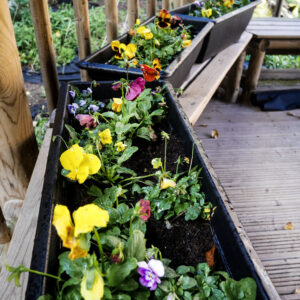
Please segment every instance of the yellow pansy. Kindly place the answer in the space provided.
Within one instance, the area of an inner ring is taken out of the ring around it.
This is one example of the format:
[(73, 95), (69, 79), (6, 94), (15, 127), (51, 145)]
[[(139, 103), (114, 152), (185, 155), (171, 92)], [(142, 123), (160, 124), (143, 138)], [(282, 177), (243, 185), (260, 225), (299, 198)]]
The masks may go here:
[(141, 22), (140, 19), (136, 19), (136, 25), (139, 26)]
[(155, 158), (153, 159), (152, 159), (151, 163), (154, 169), (159, 169), (157, 168), (162, 167), (162, 162), (160, 158)]
[(75, 225), (73, 224), (69, 210), (66, 206), (62, 205), (55, 205), (53, 219), (52, 223), (55, 227), (59, 236), (63, 242), (63, 246), (70, 249), (69, 258), (73, 260), (82, 257), (86, 257), (88, 253), (88, 249), (83, 247), (79, 237), (77, 236), (81, 233), (86, 233), (92, 231), (94, 227), (106, 227), (109, 219), (108, 211), (102, 209), (94, 204), (89, 204), (81, 207), (73, 213), (73, 217)]
[(94, 226), (95, 227), (106, 227), (109, 220), (109, 216), (108, 211), (102, 209), (98, 206), (95, 204), (89, 204), (78, 208), (73, 214), (74, 224), (75, 222), (74, 235), (77, 238), (79, 234), (86, 233), (93, 231)]
[(123, 102), (121, 98), (113, 98), (112, 110), (116, 112), (120, 112), (122, 107), (122, 104)]
[(122, 142), (117, 142), (115, 145), (116, 148), (117, 146), (117, 151), (120, 152), (125, 150), (126, 148), (126, 144), (125, 144)]
[(160, 185), (160, 189), (166, 189), (170, 187), (175, 188), (176, 184), (173, 180), (165, 178), (163, 178)]
[(137, 50), (137, 46), (135, 44), (131, 43), (127, 45), (125, 49), (125, 54), (128, 60), (129, 58), (129, 60), (132, 59), (134, 57)]
[(131, 59), (131, 63), (134, 65), (138, 65), (139, 62), (135, 57), (132, 61)]
[(228, 7), (232, 7), (234, 3), (234, 0), (223, 0), (223, 2), (224, 6)]
[(119, 52), (120, 41), (119, 40), (115, 40), (111, 42), (111, 47), (113, 51), (118, 52)]
[(97, 173), (101, 167), (101, 163), (99, 159), (96, 155), (92, 154), (86, 154), (83, 149), (77, 143), (67, 150), (63, 152), (60, 157), (60, 161), (63, 168), (70, 171), (66, 176), (72, 180), (77, 180), (81, 184), (87, 179), (88, 175), (92, 175)]
[(204, 213), (210, 213), (211, 209), (209, 208), (204, 208)]
[(104, 295), (104, 281), (102, 277), (97, 270), (94, 273), (94, 281), (91, 289), (89, 291), (87, 288), (87, 274), (85, 274), (81, 282), (81, 290), (80, 288), (81, 296), (82, 296), (84, 300), (101, 300)]
[(212, 14), (212, 9), (210, 8), (208, 9), (202, 9), (201, 12), (202, 16), (205, 17), (209, 18)]
[(191, 40), (184, 40), (182, 43), (182, 48), (185, 48), (190, 46), (191, 44)]
[(136, 33), (141, 35), (146, 29), (146, 27), (145, 26), (141, 26), (136, 29)]
[(99, 132), (99, 136), (101, 140), (101, 142), (104, 146), (106, 144), (110, 144), (112, 143), (112, 139), (110, 130), (108, 129), (103, 130), (105, 131)]
[(146, 29), (141, 35), (144, 39), (145, 37), (145, 40), (149, 40), (153, 38), (153, 35), (150, 29)]

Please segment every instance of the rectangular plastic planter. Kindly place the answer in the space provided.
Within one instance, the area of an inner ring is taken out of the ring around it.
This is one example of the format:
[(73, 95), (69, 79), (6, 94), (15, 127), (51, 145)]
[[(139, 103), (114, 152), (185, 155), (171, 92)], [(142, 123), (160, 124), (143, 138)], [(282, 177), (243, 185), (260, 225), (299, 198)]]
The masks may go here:
[(214, 26), (210, 32), (206, 37), (197, 62), (203, 62), (208, 59), (214, 56), (232, 44), (238, 41), (241, 35), (246, 28), (252, 16), (255, 7), (259, 4), (260, 0), (251, 3), (247, 5), (215, 19), (211, 19), (189, 16), (190, 13), (198, 7), (194, 4), (189, 4), (171, 11), (172, 15), (176, 14), (190, 21), (194, 21), (205, 22), (214, 24)]
[[(202, 169), (201, 175), (202, 179), (202, 191), (205, 193), (207, 201), (211, 201), (217, 208), (211, 222), (212, 229), (219, 253), (226, 270), (236, 279), (238, 279), (249, 276), (255, 279), (258, 287), (257, 292), (257, 299), (268, 299), (260, 280), (257, 274), (232, 220), (224, 204), (205, 163), (201, 155), (201, 146), (180, 105), (168, 83), (167, 84), (168, 89), (165, 96), (168, 107), (167, 121), (172, 129), (182, 140), (186, 155), (190, 157), (193, 145), (195, 145), (194, 158), (194, 162), (199, 165)], [(56, 138), (51, 144), (47, 164), (41, 202), (37, 228), (31, 264), (31, 268), (37, 270), (56, 274), (58, 267), (58, 258), (60, 246), (60, 242), (55, 229), (51, 224), (54, 205), (58, 203), (66, 205), (72, 209), (72, 201), (68, 201), (76, 191), (72, 190), (73, 184), (69, 189), (60, 178), (60, 166), (59, 161), (60, 153), (65, 150), (63, 146), (60, 138)], [(55, 283), (52, 279), (46, 279), (34, 274), (30, 274), (26, 292), (26, 300), (37, 299), (42, 293), (52, 293)], [(53, 136), (64, 136), (65, 132), (64, 125), (68, 123), (67, 105), (70, 101), (68, 93), (70, 89), (70, 85), (63, 87), (61, 94), (61, 98), (57, 110), (53, 132)], [(93, 95), (95, 99), (103, 100), (115, 97), (120, 97), (120, 91), (116, 92), (111, 89), (112, 82), (98, 82), (100, 83), (97, 87), (93, 88)], [(74, 82), (71, 84), (82, 90), (90, 86), (90, 83)], [(156, 82), (149, 85), (153, 87), (165, 84), (162, 82)]]
[[(202, 45), (205, 38), (213, 26), (213, 23), (201, 22), (194, 22), (194, 20), (184, 20), (183, 21), (185, 25), (193, 25), (192, 31), (194, 35), (191, 45), (183, 50), (180, 54), (178, 54), (167, 68), (161, 72), (161, 79), (168, 80), (174, 88), (179, 88), (185, 80), (191, 69), (191, 68), (198, 58)], [(106, 63), (115, 55), (109, 44), (82, 60), (77, 65), (82, 69), (87, 70), (91, 79), (98, 80), (115, 80), (122, 77), (126, 78), (127, 69)], [(142, 76), (142, 71), (138, 68), (129, 68), (129, 78), (132, 79)], [(126, 44), (130, 42), (130, 35), (127, 33), (118, 38), (119, 41)], [(154, 21), (154, 17), (145, 22), (144, 25), (148, 24)]]

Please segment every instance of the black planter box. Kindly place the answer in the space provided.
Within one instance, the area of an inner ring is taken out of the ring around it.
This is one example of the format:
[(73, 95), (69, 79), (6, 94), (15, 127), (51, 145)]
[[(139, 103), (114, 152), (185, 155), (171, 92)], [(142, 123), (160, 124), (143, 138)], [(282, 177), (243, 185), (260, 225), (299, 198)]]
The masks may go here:
[[(249, 257), (232, 220), (224, 204), (205, 163), (201, 155), (201, 147), (200, 143), (196, 141), (196, 136), (171, 88), (167, 82), (168, 89), (165, 97), (168, 107), (167, 123), (169, 123), (171, 130), (181, 138), (187, 156), (190, 158), (193, 146), (195, 143), (194, 159), (194, 163), (199, 165), (202, 169), (201, 175), (202, 179), (202, 191), (205, 193), (207, 201), (211, 201), (217, 208), (211, 222), (213, 233), (222, 262), (226, 269), (235, 279), (239, 279), (249, 276), (255, 279), (258, 287), (257, 292), (257, 299), (268, 299), (261, 282), (255, 270), (253, 263)], [(72, 191), (74, 184), (70, 182), (70, 187), (64, 185), (65, 181), (60, 180), (60, 169), (59, 158), (62, 151), (64, 151), (61, 139), (57, 138), (51, 143), (47, 164), (41, 202), (37, 228), (31, 264), (31, 268), (40, 271), (56, 274), (58, 267), (58, 256), (60, 250), (60, 242), (55, 229), (51, 224), (54, 206), (58, 203), (66, 205), (72, 209), (72, 195), (77, 191)], [(26, 294), (26, 300), (37, 299), (41, 294), (53, 292), (53, 287), (56, 283), (51, 279), (45, 279), (40, 276), (30, 273)], [(65, 136), (64, 124), (68, 123), (67, 105), (70, 101), (68, 94), (71, 85), (64, 87), (61, 92), (61, 98), (57, 110), (53, 132), (53, 136)], [(93, 88), (93, 98), (101, 100), (116, 97), (120, 97), (120, 91), (116, 92), (111, 89), (112, 82), (100, 82), (98, 86)], [(73, 82), (72, 85), (82, 90), (90, 86), (91, 83)], [(153, 87), (165, 84), (162, 82), (156, 82), (147, 85)]]
[(197, 22), (197, 21), (201, 22), (213, 23), (214, 26), (210, 32), (206, 37), (199, 56), (197, 62), (203, 62), (208, 59), (214, 56), (232, 44), (238, 41), (241, 35), (246, 28), (252, 16), (254, 8), (259, 4), (260, 0), (251, 3), (247, 5), (215, 19), (210, 19), (191, 16), (187, 16), (194, 10), (198, 7), (194, 4), (189, 4), (179, 8), (172, 10), (171, 13), (173, 15), (175, 14), (186, 19), (187, 20)]
[[(191, 69), (191, 68), (198, 58), (204, 40), (207, 35), (213, 26), (213, 23), (202, 22), (191, 20), (185, 20), (185, 16), (183, 16), (183, 21), (185, 25), (193, 25), (192, 32), (194, 37), (190, 46), (184, 49), (181, 53), (177, 55), (171, 63), (165, 70), (161, 72), (161, 79), (168, 80), (174, 88), (179, 88), (185, 80)], [(127, 72), (125, 68), (121, 68), (115, 65), (108, 64), (107, 62), (113, 57), (115, 53), (111, 48), (110, 43), (104, 47), (82, 60), (77, 65), (82, 69), (87, 70), (91, 79), (98, 80), (115, 80), (122, 77), (126, 78)], [(133, 79), (142, 76), (142, 71), (138, 68), (129, 68), (129, 79)], [(130, 42), (130, 35), (127, 33), (117, 39), (121, 42), (127, 44)], [(154, 21), (154, 17), (147, 20), (143, 25), (146, 25)]]

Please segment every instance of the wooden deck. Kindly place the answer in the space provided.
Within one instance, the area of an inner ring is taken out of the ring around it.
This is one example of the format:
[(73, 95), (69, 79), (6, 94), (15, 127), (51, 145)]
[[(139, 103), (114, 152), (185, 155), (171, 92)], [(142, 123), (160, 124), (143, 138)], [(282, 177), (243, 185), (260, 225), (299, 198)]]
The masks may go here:
[[(295, 289), (300, 287), (300, 138), (300, 110), (293, 110), (294, 117), (284, 112), (262, 112), (257, 108), (251, 106), (223, 103), (214, 99), (209, 104), (194, 127), (202, 143), (204, 149), (220, 182), (249, 238), (254, 248), (282, 299), (300, 299), (300, 294), (294, 294)], [(219, 131), (219, 139), (211, 139), (211, 132), (214, 128)], [(284, 230), (283, 228), (287, 222), (293, 222), (294, 230)]]

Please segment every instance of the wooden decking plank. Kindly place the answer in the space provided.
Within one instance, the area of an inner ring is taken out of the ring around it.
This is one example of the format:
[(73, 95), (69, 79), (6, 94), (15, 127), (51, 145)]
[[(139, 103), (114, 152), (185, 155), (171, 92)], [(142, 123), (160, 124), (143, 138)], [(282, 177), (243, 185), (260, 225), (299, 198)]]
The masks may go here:
[[(300, 286), (300, 159), (300, 118), (290, 116), (285, 112), (261, 112), (255, 107), (230, 104), (213, 101), (208, 106), (195, 125), (195, 129), (209, 158), (219, 180), (229, 198), (230, 202), (254, 248), (274, 284), (277, 291), (286, 299), (300, 299), (300, 295), (294, 297), (293, 291)], [(210, 134), (212, 129), (217, 129), (219, 133), (219, 139), (211, 139)], [(294, 226), (294, 230), (284, 230), (284, 225), (290, 221)], [(300, 115), (300, 109), (292, 113)]]
[[(195, 124), (197, 120), (201, 114), (212, 97), (214, 93), (221, 83), (227, 73), (233, 65), (236, 60), (244, 50), (248, 44), (251, 39), (252, 35), (248, 33), (244, 32), (238, 42), (230, 46), (218, 54), (216, 56), (205, 69), (194, 81), (186, 90), (183, 94), (183, 97), (180, 98), (180, 102), (188, 117), (191, 124)], [(216, 73), (218, 75), (216, 78)]]

